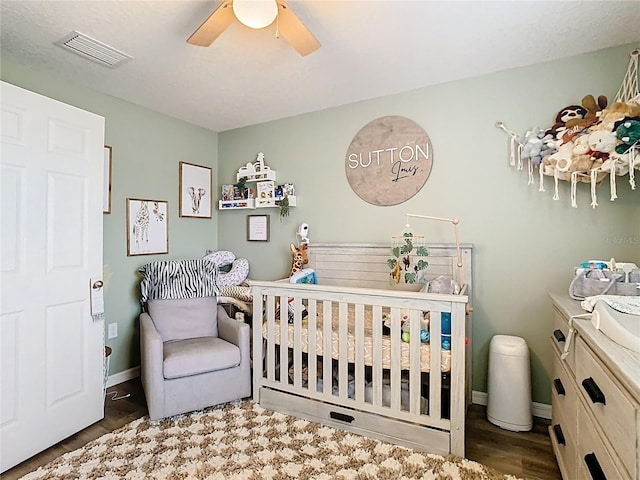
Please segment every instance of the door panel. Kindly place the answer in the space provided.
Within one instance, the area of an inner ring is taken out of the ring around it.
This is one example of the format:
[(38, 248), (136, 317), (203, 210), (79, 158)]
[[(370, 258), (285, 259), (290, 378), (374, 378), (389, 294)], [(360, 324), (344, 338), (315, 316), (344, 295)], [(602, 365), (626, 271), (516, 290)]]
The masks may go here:
[(1, 82), (1, 105), (2, 172), (0, 281), (1, 364), (0, 472), (6, 470), (102, 418), (104, 405), (103, 374), (104, 350), (102, 321), (93, 322), (90, 311), (90, 278), (102, 276), (102, 194), (104, 119), (94, 114)]

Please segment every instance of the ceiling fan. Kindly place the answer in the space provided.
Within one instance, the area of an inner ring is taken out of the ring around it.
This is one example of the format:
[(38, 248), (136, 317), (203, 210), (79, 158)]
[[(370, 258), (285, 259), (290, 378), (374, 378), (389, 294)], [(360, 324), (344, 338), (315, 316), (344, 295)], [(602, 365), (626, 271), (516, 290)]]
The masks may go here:
[(202, 24), (187, 40), (189, 44), (199, 46), (210, 46), (235, 19), (249, 27), (258, 29), (266, 27), (277, 21), (277, 37), (280, 33), (302, 57), (312, 53), (320, 47), (320, 43), (299, 19), (284, 0), (225, 0)]

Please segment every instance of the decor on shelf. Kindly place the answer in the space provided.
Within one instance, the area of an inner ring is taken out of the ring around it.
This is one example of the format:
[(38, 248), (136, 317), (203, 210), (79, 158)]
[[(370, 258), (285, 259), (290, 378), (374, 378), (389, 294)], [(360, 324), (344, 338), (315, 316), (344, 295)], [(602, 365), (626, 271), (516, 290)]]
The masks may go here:
[(431, 143), (428, 135), (418, 124), (407, 118), (399, 116), (389, 116), (379, 118), (368, 123), (355, 135), (347, 150), (345, 162), (345, 171), (348, 182), (355, 193), (363, 200), (373, 205), (388, 206), (400, 204), (411, 198), (419, 192), (426, 182), (430, 174), (433, 162)]
[(390, 279), (397, 284), (403, 281), (408, 284), (419, 283), (424, 283), (422, 276), (422, 272), (429, 266), (428, 262), (423, 258), (429, 255), (424, 236), (414, 234), (408, 221), (409, 217), (448, 222), (452, 223), (454, 231), (454, 235), (456, 248), (456, 263), (457, 271), (456, 280), (459, 282), (462, 277), (461, 267), (463, 267), (457, 226), (460, 221), (456, 218), (445, 218), (416, 214), (406, 213), (406, 223), (404, 231), (399, 235), (392, 236), (392, 245), (391, 252), (394, 257), (387, 259), (387, 265), (391, 270), (390, 275)]
[(192, 164), (184, 162), (179, 162), (179, 217), (212, 218), (212, 168)]
[(161, 200), (151, 200), (127, 198), (127, 256), (141, 255), (164, 254), (168, 253), (168, 202)]
[(236, 182), (239, 182), (244, 177), (245, 181), (253, 181), (270, 180), (275, 181), (276, 177), (276, 172), (270, 169), (264, 162), (264, 152), (259, 152), (256, 160), (252, 163), (248, 163), (243, 167), (238, 170)]
[(629, 64), (621, 86), (612, 104), (608, 104), (607, 98), (601, 95), (597, 99), (590, 94), (583, 97), (580, 105), (567, 105), (556, 114), (554, 125), (546, 129), (536, 127), (521, 136), (507, 128), (503, 122), (497, 121), (495, 125), (510, 136), (510, 165), (522, 171), (526, 162), (528, 166), (528, 184), (534, 184), (534, 170), (538, 169), (539, 191), (545, 192), (544, 176), (552, 176), (554, 181), (554, 200), (559, 200), (559, 180), (571, 182), (571, 206), (577, 209), (577, 183), (589, 183), (591, 188), (591, 208), (598, 207), (596, 190), (599, 184), (608, 176), (610, 185), (610, 201), (616, 201), (617, 197), (616, 176), (628, 176), (632, 191), (636, 189), (635, 170), (640, 170), (640, 91), (638, 85), (638, 67), (640, 49), (631, 51)]
[(259, 241), (268, 242), (270, 234), (270, 215), (247, 215), (247, 241)]
[(103, 200), (103, 213), (110, 214), (111, 212), (111, 187), (112, 165), (112, 147), (104, 145), (104, 155)]
[(275, 191), (275, 187), (274, 182), (269, 180), (256, 183), (256, 207), (263, 207), (276, 206)]
[(276, 171), (271, 169), (265, 164), (264, 153), (260, 152), (253, 163), (248, 163), (239, 169), (236, 175), (236, 184), (222, 185), (221, 196), (219, 203), (219, 209), (250, 209), (271, 207), (280, 209), (281, 217), (288, 216), (288, 208), (296, 206), (295, 188), (293, 183), (276, 184)]

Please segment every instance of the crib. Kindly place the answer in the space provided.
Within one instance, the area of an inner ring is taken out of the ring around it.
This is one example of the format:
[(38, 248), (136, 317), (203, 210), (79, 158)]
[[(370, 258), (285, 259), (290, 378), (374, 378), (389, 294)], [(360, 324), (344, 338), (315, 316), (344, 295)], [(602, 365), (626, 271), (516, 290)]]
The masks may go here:
[[(437, 294), (418, 291), (423, 285), (392, 284), (386, 263), (390, 246), (365, 244), (314, 244), (309, 247), (309, 267), (315, 270), (319, 284), (294, 284), (284, 281), (252, 281), (253, 309), (253, 398), (263, 407), (355, 433), (432, 453), (464, 455), (466, 407), (470, 398), (470, 359), (471, 317), (469, 303), (471, 292), (471, 245), (461, 245), (463, 268), (456, 268), (456, 247), (448, 244), (430, 244), (426, 280), (441, 276), (456, 278), (462, 287), (460, 294)], [(428, 321), (429, 341), (425, 341), (423, 328)], [(256, 312), (263, 312), (262, 322)]]

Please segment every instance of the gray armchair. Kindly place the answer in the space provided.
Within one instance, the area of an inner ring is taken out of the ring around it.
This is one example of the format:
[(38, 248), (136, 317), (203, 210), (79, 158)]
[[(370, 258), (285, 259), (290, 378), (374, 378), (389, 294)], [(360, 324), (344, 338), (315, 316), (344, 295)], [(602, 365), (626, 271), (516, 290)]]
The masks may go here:
[(215, 297), (181, 299), (148, 300), (147, 311), (140, 316), (141, 354), (141, 374), (143, 387), (147, 401), (150, 419), (154, 420), (250, 396), (251, 392), (249, 325), (230, 318), (222, 307), (217, 305)]

